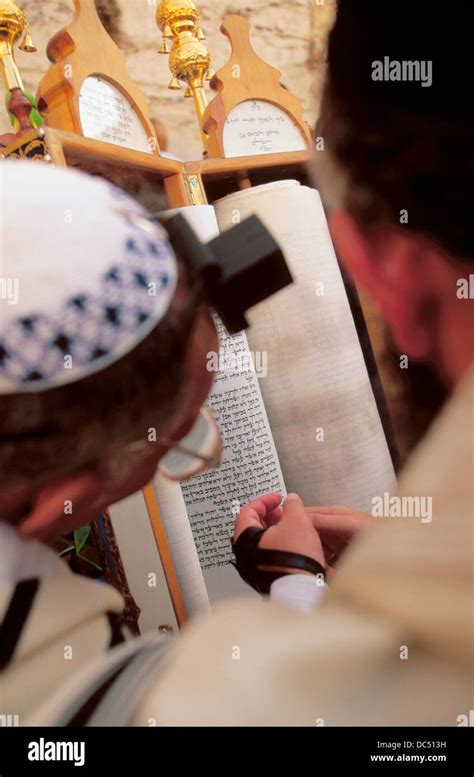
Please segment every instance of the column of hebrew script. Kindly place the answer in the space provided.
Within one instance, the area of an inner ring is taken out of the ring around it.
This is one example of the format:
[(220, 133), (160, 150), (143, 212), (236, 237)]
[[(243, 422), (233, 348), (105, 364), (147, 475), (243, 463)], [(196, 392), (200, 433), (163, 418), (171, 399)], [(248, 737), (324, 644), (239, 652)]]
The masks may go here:
[(243, 505), (264, 493), (275, 492), (284, 493), (284, 484), (276, 450), (262, 399), (253, 356), (249, 351), (247, 339), (244, 333), (229, 337), (220, 322), (217, 322), (221, 341), (219, 365), (214, 389), (208, 401), (208, 406), (216, 416), (223, 435), (224, 443), (222, 464), (218, 469), (198, 477), (181, 486), (202, 570), (227, 565), (232, 559), (230, 539), (233, 532), (235, 517)]
[[(256, 497), (271, 491), (285, 493), (283, 478), (260, 391), (258, 375), (265, 374), (266, 364), (249, 352), (248, 342), (244, 332), (230, 338), (220, 320), (215, 317), (220, 339), (220, 354), (209, 355), (208, 367), (215, 375), (214, 389), (207, 403), (216, 415), (223, 434), (224, 445), (222, 465), (219, 469), (195, 478), (181, 486), (182, 496), (178, 485), (172, 484), (172, 499), (170, 488), (159, 475), (154, 483), (161, 514), (168, 538), (188, 615), (192, 615), (207, 606), (203, 588), (204, 580), (211, 602), (236, 594), (250, 595), (254, 593), (240, 578), (229, 562), (233, 559), (230, 540), (236, 515), (244, 504)], [(206, 243), (219, 233), (213, 206), (194, 206), (168, 212), (168, 216), (180, 212)]]
[(295, 283), (250, 311), (248, 338), (251, 350), (266, 356), (268, 365), (267, 374), (261, 378), (260, 385), (288, 490), (297, 492), (308, 505), (343, 504), (362, 510), (370, 510), (372, 498), (392, 489), (395, 480), (393, 466), (325, 216), (318, 192), (293, 181), (280, 181), (233, 194), (215, 203), (217, 219), (221, 232), (255, 212), (273, 234), (284, 252)]

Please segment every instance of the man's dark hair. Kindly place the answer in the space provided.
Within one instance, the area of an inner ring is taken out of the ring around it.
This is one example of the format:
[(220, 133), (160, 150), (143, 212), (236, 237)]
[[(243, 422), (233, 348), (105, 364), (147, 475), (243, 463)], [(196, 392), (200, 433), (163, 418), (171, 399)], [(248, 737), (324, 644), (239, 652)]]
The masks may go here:
[(146, 438), (148, 427), (159, 428), (176, 408), (183, 385), (185, 354), (198, 309), (199, 298), (189, 289), (187, 275), (181, 265), (179, 280), (181, 302), (174, 301), (167, 315), (144, 340), (129, 353), (108, 368), (74, 383), (38, 393), (0, 396), (0, 487), (24, 478), (39, 484), (45, 479), (87, 469), (95, 469), (101, 459), (104, 444), (125, 443)]
[[(472, 216), (472, 183), (474, 175), (474, 148), (472, 126), (472, 87), (468, 78), (472, 65), (472, 41), (473, 19), (472, 4), (460, 2), (451, 6), (420, 0), (407, 3), (385, 1), (340, 0), (337, 19), (330, 38), (328, 72), (317, 134), (324, 137), (326, 148), (348, 177), (344, 206), (363, 224), (400, 223), (400, 211), (408, 211), (408, 229), (424, 234), (436, 242), (450, 255), (461, 260), (472, 260), (474, 253), (474, 220)], [(419, 80), (373, 80), (374, 62), (432, 62), (432, 85), (423, 87)]]

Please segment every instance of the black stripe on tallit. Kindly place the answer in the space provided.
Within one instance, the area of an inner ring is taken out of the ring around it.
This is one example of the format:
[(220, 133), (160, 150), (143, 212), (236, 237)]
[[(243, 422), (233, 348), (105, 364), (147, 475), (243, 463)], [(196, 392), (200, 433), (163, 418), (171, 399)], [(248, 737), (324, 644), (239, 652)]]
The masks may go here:
[(12, 596), (0, 627), (0, 671), (4, 670), (12, 659), (31, 611), (40, 586), (40, 582), (37, 578), (18, 582)]
[(109, 645), (109, 648), (112, 648), (126, 641), (122, 631), (121, 627), (121, 623), (122, 619), (116, 613), (108, 612), (107, 617), (111, 631), (111, 637)]
[[(66, 727), (84, 727), (97, 709), (107, 692), (129, 664), (134, 657), (135, 653), (105, 681), (98, 687), (76, 712), (66, 725)], [(123, 643), (125, 639), (120, 626), (120, 618), (116, 613), (107, 612), (106, 616), (108, 620), (111, 631), (109, 646), (111, 648)]]
[(110, 688), (127, 667), (134, 657), (134, 654), (105, 681), (100, 685), (75, 713), (72, 719), (65, 723), (66, 727), (85, 727)]

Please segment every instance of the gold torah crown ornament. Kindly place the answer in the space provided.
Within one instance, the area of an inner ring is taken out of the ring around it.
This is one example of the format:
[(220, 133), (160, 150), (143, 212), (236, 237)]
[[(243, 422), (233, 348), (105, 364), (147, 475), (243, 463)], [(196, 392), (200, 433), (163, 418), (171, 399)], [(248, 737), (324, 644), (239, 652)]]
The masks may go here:
[(13, 57), (13, 47), (21, 36), (23, 36), (20, 46), (21, 50), (29, 52), (35, 52), (36, 50), (29, 33), (27, 17), (26, 13), (21, 9), (11, 0), (0, 0), (0, 59), (6, 88), (9, 90), (18, 88), (23, 90), (23, 85), (20, 74)]
[[(207, 48), (202, 42), (205, 36), (200, 26), (200, 12), (191, 0), (163, 0), (158, 7), (156, 13), (156, 22), (163, 35), (163, 42), (159, 53), (170, 54), (169, 65), (173, 77), (169, 85), (169, 89), (181, 89), (180, 81), (186, 82), (188, 88), (184, 96), (194, 97), (196, 108), (199, 118), (201, 118), (208, 103), (204, 88), (204, 79), (210, 80), (213, 75), (211, 68), (211, 56)], [(173, 40), (172, 46), (168, 45), (170, 40)]]

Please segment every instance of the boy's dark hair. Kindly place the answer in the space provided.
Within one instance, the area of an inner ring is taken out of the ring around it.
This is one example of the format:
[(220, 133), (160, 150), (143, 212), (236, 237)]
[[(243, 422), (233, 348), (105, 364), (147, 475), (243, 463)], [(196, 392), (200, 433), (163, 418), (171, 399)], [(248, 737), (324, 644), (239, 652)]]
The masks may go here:
[[(474, 161), (471, 87), (466, 76), (471, 70), (473, 14), (470, 4), (460, 2), (451, 7), (421, 0), (407, 4), (391, 1), (340, 0), (337, 19), (330, 38), (328, 72), (317, 134), (324, 137), (326, 148), (347, 177), (343, 204), (362, 224), (399, 223), (401, 211), (407, 211), (407, 228), (424, 234), (436, 242), (450, 255), (464, 261), (474, 257), (474, 220), (472, 216)], [(372, 80), (375, 61), (384, 62), (386, 57), (391, 62), (432, 62), (432, 85), (423, 87), (419, 80)]]

